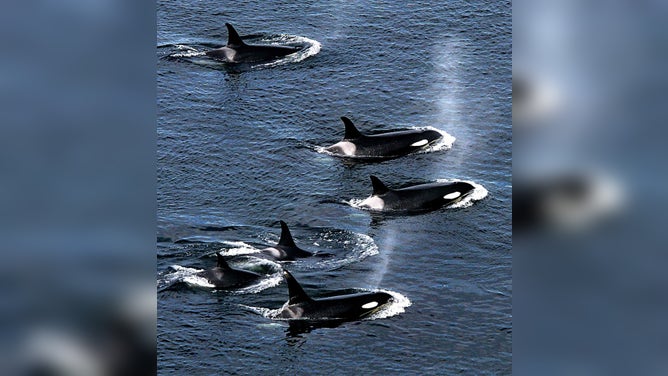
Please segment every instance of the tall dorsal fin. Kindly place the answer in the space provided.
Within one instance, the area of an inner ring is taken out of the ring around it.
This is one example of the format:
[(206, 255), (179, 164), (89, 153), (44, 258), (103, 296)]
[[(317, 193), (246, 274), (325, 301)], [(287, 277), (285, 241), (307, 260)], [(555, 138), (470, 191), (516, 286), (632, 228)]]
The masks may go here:
[(232, 269), (231, 268), (224, 259), (224, 257), (219, 253), (217, 253), (217, 267), (228, 270)]
[(282, 231), (278, 245), (280, 245), (288, 247), (296, 247), (296, 246), (292, 237), (289, 229), (287, 225), (284, 221), (280, 221)]
[(228, 41), (227, 46), (242, 46), (246, 44), (241, 40), (241, 39), (239, 35), (232, 25), (228, 23), (225, 24), (228, 30)]
[(372, 175), (373, 176), (370, 176), (372, 183), (373, 191), (373, 195), (381, 195), (386, 193), (390, 191), (390, 189), (382, 182), (377, 177)]
[(312, 300), (305, 292), (301, 286), (293, 276), (286, 270), (284, 270), (284, 277), (287, 281), (289, 292), (289, 304), (295, 304), (312, 301)]
[(356, 139), (364, 137), (355, 126), (352, 122), (351, 120), (344, 116), (340, 118), (343, 122), (345, 126), (345, 130), (344, 139)]

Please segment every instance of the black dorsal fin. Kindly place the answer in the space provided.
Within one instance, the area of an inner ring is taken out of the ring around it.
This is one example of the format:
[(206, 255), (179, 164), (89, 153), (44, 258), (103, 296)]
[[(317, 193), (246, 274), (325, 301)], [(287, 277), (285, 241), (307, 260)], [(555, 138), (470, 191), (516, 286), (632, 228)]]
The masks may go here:
[(372, 183), (373, 191), (373, 195), (381, 195), (386, 193), (390, 191), (390, 189), (386, 187), (384, 183), (380, 181), (377, 177), (372, 175), (373, 176), (370, 176)]
[(286, 270), (284, 270), (284, 277), (287, 281), (289, 292), (289, 304), (296, 304), (306, 302), (308, 302), (312, 300), (305, 292), (301, 286), (293, 276)]
[(364, 137), (355, 126), (352, 122), (351, 120), (344, 116), (340, 118), (343, 122), (345, 126), (345, 130), (344, 139), (358, 139)]
[(225, 24), (228, 30), (228, 41), (227, 45), (230, 46), (242, 46), (246, 44), (241, 40), (241, 39), (239, 35), (232, 25), (228, 23)]
[(280, 221), (282, 231), (278, 245), (280, 245), (288, 247), (296, 247), (296, 246), (292, 237), (289, 229), (287, 225), (284, 221)]
[(228, 270), (232, 269), (231, 268), (224, 259), (224, 257), (219, 253), (217, 253), (217, 267)]

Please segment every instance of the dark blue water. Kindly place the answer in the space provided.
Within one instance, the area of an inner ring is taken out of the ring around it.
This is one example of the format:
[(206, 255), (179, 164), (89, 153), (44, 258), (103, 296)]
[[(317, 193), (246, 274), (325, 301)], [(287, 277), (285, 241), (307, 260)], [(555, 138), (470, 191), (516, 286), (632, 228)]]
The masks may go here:
[[(511, 207), (511, 2), (454, 1), (436, 6), (424, 3), (331, 1), (303, 2), (208, 2), (163, 0), (158, 3), (158, 286), (164, 289), (158, 296), (158, 358), (160, 374), (487, 374), (510, 374), (512, 354)], [(294, 331), (284, 322), (271, 320), (271, 312), (286, 303), (289, 291), (280, 276), (281, 265), (256, 259), (257, 250), (276, 243), (280, 234), (279, 219), (287, 222), (298, 245), (310, 251), (333, 254), (285, 264), (313, 297), (346, 291), (383, 290), (396, 294), (400, 301), (385, 314), (331, 328)], [(452, 146), (377, 163), (350, 163), (317, 151), (338, 141), (344, 136), (340, 116), (348, 116), (364, 131), (433, 127), (456, 138)], [(417, 215), (379, 215), (347, 204), (370, 196), (372, 173), (391, 187), (449, 179), (473, 181), (489, 193), (466, 204)], [(226, 43), (225, 21), (234, 24), (241, 35), (259, 41), (304, 43), (309, 53), (272, 64), (232, 68), (200, 56), (204, 50)], [(196, 271), (214, 266), (216, 251), (227, 255), (232, 266), (255, 270), (267, 275), (261, 282), (240, 291), (212, 291), (191, 275)]]

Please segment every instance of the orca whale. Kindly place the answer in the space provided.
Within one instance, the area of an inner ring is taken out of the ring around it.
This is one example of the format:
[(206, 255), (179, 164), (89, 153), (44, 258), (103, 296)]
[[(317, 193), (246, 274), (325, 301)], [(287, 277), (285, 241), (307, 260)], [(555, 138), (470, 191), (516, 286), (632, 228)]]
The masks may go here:
[(393, 131), (370, 135), (364, 135), (357, 129), (350, 119), (346, 117), (340, 117), (345, 126), (345, 131), (343, 140), (325, 149), (336, 156), (345, 157), (370, 158), (393, 158), (403, 156), (421, 149), (433, 144), (442, 138), (441, 134), (434, 130), (413, 130)]
[(270, 45), (250, 45), (243, 42), (238, 33), (230, 23), (225, 23), (228, 30), (228, 41), (227, 45), (217, 49), (205, 52), (207, 56), (230, 63), (249, 63), (270, 60), (282, 57), (299, 51), (303, 47), (272, 46)]
[(286, 270), (284, 270), (284, 277), (287, 281), (289, 292), (289, 300), (283, 307), (277, 317), (285, 319), (328, 320), (340, 320), (347, 321), (363, 318), (377, 311), (382, 307), (393, 299), (392, 295), (384, 292), (368, 292), (335, 296), (318, 299), (314, 299), (308, 296), (296, 279)]
[(213, 268), (197, 273), (197, 275), (205, 278), (218, 289), (232, 289), (244, 287), (252, 284), (262, 277), (261, 275), (253, 272), (231, 268), (220, 253), (217, 253), (217, 266)]
[(312, 256), (313, 254), (307, 251), (305, 251), (297, 247), (292, 237), (289, 229), (286, 223), (281, 220), (280, 222), (282, 231), (281, 236), (277, 245), (263, 250), (262, 253), (269, 255), (280, 261), (293, 261), (298, 258), (303, 258)]
[(372, 182), (373, 190), (372, 195), (363, 201), (359, 206), (376, 211), (415, 211), (435, 209), (457, 202), (471, 193), (474, 189), (473, 185), (465, 182), (439, 183), (430, 183), (411, 186), (399, 189), (390, 189), (375, 176), (370, 176)]

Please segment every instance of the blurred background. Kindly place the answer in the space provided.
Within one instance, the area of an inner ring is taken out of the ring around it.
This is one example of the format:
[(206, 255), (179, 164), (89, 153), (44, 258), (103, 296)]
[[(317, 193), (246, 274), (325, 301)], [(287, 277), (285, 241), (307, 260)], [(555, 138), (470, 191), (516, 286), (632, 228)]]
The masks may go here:
[(156, 304), (155, 285), (155, 7), (152, 3), (120, 0), (8, 1), (0, 4), (0, 27), (3, 43), (0, 61), (0, 240), (2, 251), (0, 270), (0, 375), (113, 375), (154, 374), (156, 369), (155, 330)]
[(513, 8), (513, 271), (514, 300), (513, 371), (517, 374), (638, 374), (659, 375), (668, 373), (667, 310), (666, 229), (666, 107), (667, 3), (656, 1), (631, 2), (619, 1), (539, 1), (514, 1)]
[[(10, 375), (62, 374), (73, 375), (155, 374), (155, 4), (123, 0), (81, 0), (20, 2), (11, 0), (0, 5), (0, 29), (4, 40), (0, 68), (0, 242), (3, 251), (0, 263), (0, 373)], [(586, 1), (526, 0), (513, 3), (514, 243), (514, 373), (519, 374), (668, 374), (668, 357), (666, 245), (666, 72), (668, 3), (660, 1)]]

